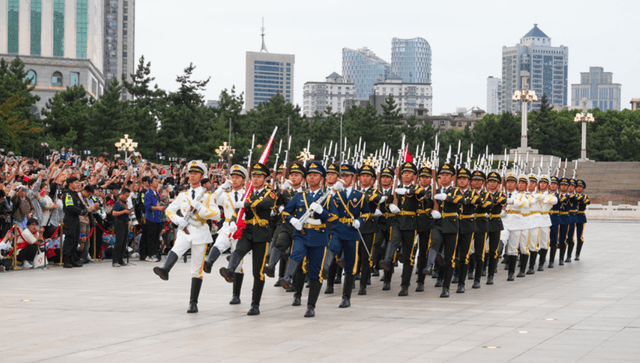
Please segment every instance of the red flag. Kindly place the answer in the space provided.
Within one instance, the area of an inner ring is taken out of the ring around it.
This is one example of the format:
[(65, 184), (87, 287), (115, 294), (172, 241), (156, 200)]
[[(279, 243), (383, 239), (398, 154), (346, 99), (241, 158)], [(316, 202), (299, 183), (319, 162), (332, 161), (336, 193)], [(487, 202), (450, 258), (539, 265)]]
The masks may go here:
[(405, 150), (403, 158), (404, 159), (403, 162), (412, 162), (413, 160), (413, 158), (411, 154), (408, 150), (408, 144), (405, 148)]

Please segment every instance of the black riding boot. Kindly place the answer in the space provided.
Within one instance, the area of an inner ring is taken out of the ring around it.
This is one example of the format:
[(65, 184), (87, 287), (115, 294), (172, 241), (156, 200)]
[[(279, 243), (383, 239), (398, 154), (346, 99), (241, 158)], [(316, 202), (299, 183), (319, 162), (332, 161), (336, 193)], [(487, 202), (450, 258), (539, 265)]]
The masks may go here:
[(170, 251), (165, 262), (164, 267), (154, 267), (153, 270), (155, 274), (159, 276), (162, 280), (168, 280), (169, 278), (169, 273), (179, 258), (178, 257), (176, 253), (172, 251)]
[(520, 270), (517, 276), (517, 277), (521, 278), (526, 276), (525, 271), (527, 267), (527, 263), (528, 261), (529, 255), (522, 253), (520, 255)]
[(514, 281), (514, 277), (517, 261), (518, 256), (508, 256), (508, 277), (507, 281)]
[(481, 287), (480, 283), (482, 274), (484, 270), (484, 262), (481, 254), (477, 254), (479, 255), (476, 255), (476, 268), (474, 276), (474, 282), (472, 286), (473, 289), (477, 289)]
[(548, 268), (553, 268), (554, 266), (555, 259), (557, 248), (557, 246), (556, 245), (552, 245), (550, 248), (549, 263)]
[(564, 258), (566, 249), (566, 245), (564, 244), (562, 244), (560, 248), (559, 259), (558, 265), (562, 266), (563, 264), (564, 266)]
[(198, 278), (192, 278), (190, 297), (189, 308), (186, 313), (197, 313), (198, 311), (197, 305), (198, 301), (198, 299), (202, 284), (202, 279)]
[(315, 317), (315, 308), (318, 297), (319, 296), (322, 284), (319, 280), (309, 280), (309, 292), (307, 310), (305, 313), (304, 317)]
[(251, 307), (247, 314), (248, 315), (260, 315), (259, 307), (262, 294), (264, 287), (265, 282), (260, 280), (254, 279), (254, 282), (252, 294), (252, 300)]
[(290, 258), (287, 264), (287, 268), (285, 274), (285, 276), (279, 280), (281, 286), (287, 290), (291, 289), (293, 286), (293, 276), (295, 273), (299, 265), (296, 261)]
[(210, 273), (211, 271), (212, 266), (219, 257), (221, 253), (219, 249), (217, 247), (213, 246), (209, 254), (206, 259), (203, 267), (203, 271), (206, 273)]
[(538, 271), (544, 271), (544, 265), (546, 261), (547, 249), (541, 249), (539, 252), (539, 258), (538, 267)]
[(379, 265), (382, 268), (386, 271), (390, 270), (393, 263), (393, 257), (395, 253), (396, 249), (395, 248), (391, 242), (389, 242), (388, 244), (387, 242), (387, 247), (384, 259), (380, 261)]
[(233, 252), (230, 257), (228, 267), (221, 267), (220, 269), (220, 273), (221, 275), (227, 282), (232, 283), (234, 278), (234, 273), (237, 267), (240, 263), (241, 262), (241, 258), (237, 252)]
[(530, 252), (529, 263), (529, 268), (526, 273), (527, 274), (535, 274), (535, 266), (538, 253), (539, 252)]
[(230, 304), (239, 304), (241, 303), (240, 296), (241, 289), (243, 281), (244, 274), (242, 273), (234, 273), (233, 290), (232, 294), (232, 298), (230, 302)]
[(350, 307), (350, 302), (351, 294), (353, 286), (355, 280), (355, 276), (354, 275), (350, 273), (346, 273), (345, 276), (343, 287), (343, 292), (342, 301), (340, 305), (339, 304), (339, 308), (346, 308)]
[(275, 267), (280, 259), (281, 255), (281, 253), (279, 249), (275, 248), (271, 251), (271, 253), (268, 264), (264, 269), (264, 273), (268, 276), (273, 278), (275, 275)]

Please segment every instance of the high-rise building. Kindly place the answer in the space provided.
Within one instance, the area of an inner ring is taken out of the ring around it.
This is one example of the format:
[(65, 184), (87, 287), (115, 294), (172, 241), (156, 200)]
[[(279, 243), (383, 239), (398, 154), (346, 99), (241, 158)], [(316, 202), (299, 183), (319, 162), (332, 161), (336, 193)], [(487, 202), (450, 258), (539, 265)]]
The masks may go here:
[(395, 76), (391, 76), (383, 82), (378, 82), (374, 84), (374, 95), (371, 96), (373, 103), (380, 113), (382, 111), (381, 104), (385, 103), (387, 98), (392, 95), (399, 108), (400, 114), (406, 116), (410, 116), (415, 114), (417, 110), (421, 110), (428, 115), (432, 115), (432, 88), (430, 84), (424, 83), (406, 83), (399, 77)]
[(264, 39), (264, 24), (263, 22), (262, 33), (262, 47), (260, 52), (246, 52), (246, 102), (245, 106), (246, 110), (256, 109), (259, 103), (268, 101), (274, 96), (279, 93), (284, 96), (286, 102), (293, 103), (294, 99), (294, 75), (295, 55), (289, 54), (283, 54), (269, 53), (266, 47)]
[(0, 57), (9, 62), (18, 56), (24, 62), (31, 84), (35, 86), (33, 93), (42, 98), (37, 104), (38, 112), (55, 93), (65, 89), (69, 86), (82, 85), (92, 97), (98, 98), (103, 94), (104, 78), (102, 70), (104, 59), (104, 0), (0, 0)]
[(312, 117), (316, 111), (323, 115), (327, 107), (331, 107), (332, 112), (342, 113), (346, 111), (346, 101), (354, 99), (355, 91), (353, 83), (345, 83), (344, 78), (335, 72), (326, 77), (326, 82), (305, 82), (303, 92), (303, 112), (305, 116)]
[(429, 44), (424, 38), (419, 38), (407, 39), (392, 38), (391, 68), (393, 73), (402, 78), (403, 83), (431, 84), (431, 49)]
[[(128, 81), (131, 81), (131, 74), (135, 72), (135, 0), (104, 0), (105, 12), (104, 69), (105, 81), (107, 86), (112, 80), (117, 79), (122, 86), (122, 77), (125, 76)], [(127, 93), (126, 89), (122, 89), (122, 99), (132, 98)]]
[(567, 106), (568, 90), (568, 47), (564, 46), (555, 47), (551, 46), (551, 39), (534, 24), (533, 28), (520, 39), (520, 43), (512, 47), (503, 46), (502, 53), (502, 82), (501, 111), (514, 112), (521, 109), (521, 102), (512, 102), (512, 97), (515, 91), (523, 89), (520, 71), (528, 71), (530, 75), (529, 88), (535, 91), (538, 96), (538, 102), (532, 103), (531, 109), (535, 110), (539, 108), (541, 98), (545, 93), (549, 103), (564, 107)]
[(343, 75), (345, 82), (353, 83), (355, 87), (355, 98), (359, 100), (368, 100), (370, 95), (374, 94), (374, 84), (378, 82), (383, 82), (392, 75), (391, 64), (379, 58), (368, 48), (365, 47), (360, 49), (355, 50), (347, 48), (343, 48), (342, 53), (342, 61)]
[(487, 114), (502, 114), (501, 105), (501, 79), (489, 76), (487, 80), (487, 103), (486, 110)]
[(582, 105), (581, 101), (583, 98), (587, 99), (587, 108), (598, 108), (603, 111), (610, 110), (620, 111), (621, 107), (621, 84), (612, 82), (613, 73), (604, 71), (603, 67), (590, 67), (588, 72), (580, 72), (580, 84), (572, 84), (572, 97), (571, 102), (572, 106), (578, 106)]

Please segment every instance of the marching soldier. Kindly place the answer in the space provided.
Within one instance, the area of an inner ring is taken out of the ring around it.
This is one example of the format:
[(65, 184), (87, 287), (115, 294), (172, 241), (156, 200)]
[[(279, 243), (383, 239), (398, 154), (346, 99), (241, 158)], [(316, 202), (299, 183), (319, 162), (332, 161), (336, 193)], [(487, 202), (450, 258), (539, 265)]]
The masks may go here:
[(459, 188), (452, 186), (452, 179), (456, 173), (455, 168), (450, 164), (444, 163), (438, 171), (439, 183), (438, 193), (434, 197), (438, 204), (440, 212), (432, 211), (435, 222), (432, 231), (432, 250), (438, 251), (441, 245), (444, 252), (444, 262), (443, 271), (438, 273), (438, 281), (435, 287), (442, 286), (441, 298), (448, 298), (450, 295), (449, 291), (454, 268), (455, 268), (455, 253), (457, 246), (457, 239), (459, 231), (459, 222), (458, 213), (463, 196)]
[[(322, 201), (324, 194), (321, 189), (321, 184), (327, 173), (321, 163), (312, 160), (307, 167), (306, 172), (309, 189), (303, 192), (297, 193), (287, 205), (282, 213), (284, 219), (295, 228), (292, 254), (289, 260), (284, 278), (280, 280), (280, 285), (287, 289), (293, 285), (292, 276), (306, 258), (308, 263), (309, 293), (307, 308), (304, 317), (314, 317), (316, 304), (321, 289), (323, 261), (327, 260), (329, 240), (328, 229), (326, 223), (337, 219), (335, 205), (332, 198), (328, 196)], [(312, 211), (312, 216), (303, 223), (299, 220), (308, 210)]]
[(354, 186), (356, 170), (351, 164), (343, 164), (341, 167), (344, 186), (338, 183), (333, 187), (336, 193), (332, 199), (335, 206), (338, 219), (334, 221), (331, 234), (329, 248), (325, 261), (325, 268), (328, 268), (331, 260), (341, 252), (343, 252), (345, 277), (343, 287), (343, 293), (340, 308), (346, 308), (350, 307), (350, 299), (355, 277), (358, 254), (362, 238), (358, 230), (368, 218), (362, 216), (370, 213), (368, 204), (365, 203), (365, 198), (363, 193), (355, 190)]
[(419, 169), (419, 177), (418, 182), (420, 187), (424, 189), (425, 195), (419, 201), (417, 212), (417, 229), (419, 246), (418, 261), (418, 266), (417, 268), (419, 272), (417, 281), (416, 292), (420, 292), (424, 291), (424, 283), (426, 275), (423, 271), (427, 268), (429, 251), (431, 242), (431, 232), (433, 224), (432, 210), (434, 205), (431, 183), (432, 183), (432, 169), (425, 166)]
[(537, 191), (538, 185), (538, 179), (536, 175), (530, 173), (529, 178), (529, 182), (526, 194), (528, 195), (530, 202), (529, 209), (530, 207), (529, 216), (530, 219), (528, 240), (529, 260), (529, 267), (526, 271), (526, 274), (535, 274), (535, 269), (534, 271), (539, 249), (541, 248), (539, 239), (541, 226), (541, 205), (538, 201), (542, 194)]
[[(557, 205), (557, 199), (554, 195), (549, 193), (549, 179), (546, 175), (542, 175), (538, 184), (539, 188), (539, 193), (536, 194), (536, 202), (539, 206), (540, 215), (539, 218), (539, 232), (538, 236), (539, 248), (539, 256), (538, 271), (543, 271), (546, 258), (550, 244), (550, 228), (552, 225), (550, 214), (551, 210), (556, 203)], [(534, 267), (535, 262), (529, 266), (533, 266)]]
[(367, 219), (360, 228), (360, 231), (364, 240), (362, 241), (366, 248), (359, 249), (359, 260), (361, 264), (361, 268), (360, 287), (358, 295), (366, 295), (366, 287), (371, 277), (371, 268), (374, 262), (367, 251), (373, 251), (373, 245), (379, 232), (378, 222), (377, 220), (381, 213), (378, 208), (378, 205), (386, 200), (386, 196), (384, 196), (373, 186), (376, 174), (374, 169), (368, 165), (363, 165), (360, 170), (360, 175), (359, 179), (363, 190), (365, 201), (369, 208), (370, 214), (360, 216)]
[(467, 274), (471, 244), (475, 230), (474, 216), (475, 208), (480, 202), (480, 197), (477, 192), (469, 187), (470, 179), (471, 175), (468, 169), (462, 167), (458, 170), (457, 177), (457, 185), (463, 196), (462, 204), (459, 213), (459, 233), (456, 252), (456, 256), (458, 256), (458, 262), (456, 265), (456, 272), (452, 282), (458, 284), (457, 293), (465, 293), (465, 282)]
[[(170, 271), (177, 261), (187, 250), (191, 249), (191, 288), (189, 308), (187, 313), (198, 313), (197, 303), (202, 283), (202, 274), (206, 244), (213, 242), (207, 220), (220, 220), (220, 212), (212, 193), (206, 191), (201, 185), (201, 181), (207, 173), (207, 167), (200, 161), (190, 161), (188, 165), (188, 177), (190, 188), (180, 193), (166, 209), (167, 218), (179, 227), (175, 243), (168, 255), (163, 267), (154, 267), (153, 272), (163, 280), (168, 280)], [(177, 215), (179, 210), (182, 216)]]
[(579, 261), (582, 248), (584, 241), (584, 226), (587, 221), (585, 212), (587, 207), (590, 203), (589, 197), (585, 194), (583, 194), (586, 184), (583, 180), (577, 180), (576, 184), (576, 188), (578, 205), (577, 213), (576, 234), (576, 239), (577, 243), (575, 259), (577, 261)]
[(236, 208), (244, 208), (246, 228), (243, 232), (235, 251), (231, 254), (228, 268), (222, 267), (220, 271), (221, 276), (228, 282), (232, 283), (234, 279), (234, 272), (244, 256), (252, 250), (252, 267), (254, 280), (251, 307), (247, 315), (260, 315), (259, 306), (265, 282), (263, 269), (265, 264), (266, 255), (271, 237), (271, 232), (269, 226), (269, 219), (276, 202), (276, 194), (265, 184), (270, 169), (262, 163), (256, 163), (251, 169), (253, 192), (246, 202), (241, 201), (236, 204)]
[(487, 235), (490, 229), (489, 222), (489, 218), (493, 208), (493, 195), (484, 189), (484, 185), (486, 177), (482, 171), (474, 171), (471, 180), (471, 189), (476, 192), (478, 196), (478, 202), (475, 209), (475, 232), (473, 236), (473, 242), (471, 255), (475, 257), (475, 273), (473, 277), (474, 281), (472, 288), (477, 289), (481, 287), (480, 283), (485, 259), (485, 255), (487, 244)]
[[(234, 165), (231, 169), (231, 173), (230, 180), (225, 181), (213, 194), (216, 201), (217, 205), (223, 209), (225, 218), (223, 225), (218, 232), (218, 236), (205, 261), (203, 269), (204, 273), (210, 273), (214, 262), (219, 258), (220, 254), (228, 249), (235, 251), (237, 245), (237, 241), (233, 236), (237, 230), (236, 222), (237, 218), (237, 210), (235, 205), (243, 200), (245, 191), (244, 184), (248, 174), (245, 168), (240, 165)], [(244, 275), (242, 271), (242, 263), (240, 263), (234, 272), (233, 288), (232, 297), (230, 304), (240, 304), (240, 293)]]
[(495, 172), (490, 172), (487, 178), (487, 189), (492, 194), (493, 204), (489, 213), (490, 213), (488, 234), (489, 243), (488, 262), (487, 285), (493, 285), (494, 276), (496, 268), (496, 264), (498, 259), (498, 254), (501, 232), (504, 228), (501, 218), (507, 215), (503, 209), (505, 208), (507, 199), (506, 195), (501, 191), (499, 189), (502, 179), (500, 175)]
[(519, 181), (513, 173), (509, 173), (506, 178), (506, 185), (507, 204), (506, 209), (507, 217), (505, 221), (505, 230), (508, 230), (507, 236), (508, 236), (505, 248), (508, 261), (507, 262), (508, 276), (507, 281), (514, 281), (515, 268), (517, 263), (518, 249), (521, 236), (523, 232), (527, 227), (523, 219), (522, 208), (526, 203), (528, 206), (528, 200), (520, 196), (516, 188), (516, 183)]
[(567, 233), (567, 238), (566, 242), (567, 246), (567, 257), (565, 261), (570, 263), (573, 250), (575, 243), (574, 239), (575, 233), (576, 223), (578, 222), (577, 211), (579, 203), (577, 199), (577, 193), (575, 193), (576, 184), (576, 180), (572, 178), (569, 181), (568, 193), (570, 194), (570, 198), (569, 205), (570, 203), (569, 214), (569, 225)]
[[(326, 276), (327, 284), (325, 291), (325, 294), (334, 294), (334, 283), (338, 284), (342, 283), (342, 275), (343, 271), (342, 267), (338, 264), (336, 259), (331, 259), (329, 268), (324, 270)], [(326, 173), (326, 192), (329, 192), (330, 188), (332, 191), (337, 184), (338, 186), (340, 168), (340, 164), (336, 163), (333, 163), (328, 166)], [(327, 222), (327, 227), (329, 230), (329, 238), (331, 241), (331, 236), (333, 232), (333, 222)]]
[[(397, 228), (396, 214), (401, 211), (393, 202), (393, 184), (394, 172), (390, 167), (386, 167), (381, 170), (380, 183), (381, 188), (380, 193), (385, 199), (379, 206), (381, 214), (378, 218), (378, 226), (381, 232), (379, 237), (377, 236), (372, 253), (372, 260), (374, 264), (379, 263), (378, 258), (384, 257), (388, 245), (391, 238), (391, 233), (393, 228)], [(390, 282), (394, 270), (395, 253), (388, 270), (383, 271), (383, 285), (382, 290), (386, 291), (390, 290)]]
[(550, 195), (556, 198), (556, 204), (552, 205), (549, 214), (551, 225), (549, 229), (549, 244), (550, 248), (549, 255), (549, 261), (548, 268), (553, 268), (555, 259), (556, 252), (559, 246), (559, 236), (560, 214), (561, 203), (559, 203), (560, 194), (558, 189), (559, 185), (559, 179), (555, 176), (550, 177), (549, 191)]
[(402, 176), (402, 186), (394, 190), (398, 198), (398, 207), (400, 210), (396, 215), (396, 220), (397, 228), (393, 229), (384, 260), (380, 261), (380, 266), (386, 271), (390, 271), (394, 254), (402, 246), (403, 267), (402, 274), (401, 289), (398, 296), (407, 296), (414, 264), (418, 223), (417, 222), (416, 215), (421, 199), (427, 195), (425, 189), (418, 185), (413, 185), (413, 180), (417, 174), (417, 169), (414, 163), (406, 162), (402, 166), (401, 170)]
[(567, 244), (568, 231), (571, 220), (569, 215), (571, 206), (571, 202), (572, 196), (568, 193), (569, 179), (563, 177), (560, 181), (560, 195), (558, 199), (560, 204), (559, 217), (559, 225), (558, 246), (560, 250), (558, 265), (564, 265), (564, 260)]
[(527, 192), (528, 182), (528, 178), (525, 174), (519, 176), (517, 187), (518, 193), (514, 201), (514, 205), (516, 210), (520, 211), (522, 218), (522, 228), (520, 233), (518, 247), (519, 245), (520, 265), (520, 270), (517, 276), (518, 278), (522, 278), (526, 277), (526, 269), (530, 252), (529, 239), (529, 232), (532, 226), (533, 222), (530, 212), (530, 206), (531, 200)]

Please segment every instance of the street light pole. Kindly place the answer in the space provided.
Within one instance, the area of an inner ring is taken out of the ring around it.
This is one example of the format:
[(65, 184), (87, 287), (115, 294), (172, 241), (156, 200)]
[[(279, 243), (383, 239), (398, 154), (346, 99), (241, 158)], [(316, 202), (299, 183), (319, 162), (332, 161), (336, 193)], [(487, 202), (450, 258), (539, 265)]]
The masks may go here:
[(538, 100), (534, 90), (529, 90), (529, 86), (527, 81), (529, 77), (530, 73), (526, 71), (520, 71), (521, 77), (522, 91), (516, 90), (512, 98), (513, 102), (522, 102), (521, 144), (521, 148), (523, 153), (528, 147), (527, 133), (528, 129), (528, 102), (537, 102)]
[(582, 112), (575, 115), (574, 122), (578, 122), (582, 123), (581, 148), (581, 154), (580, 161), (587, 161), (586, 146), (587, 122), (594, 122), (594, 118), (592, 114), (587, 112), (587, 99), (583, 97), (582, 102)]

